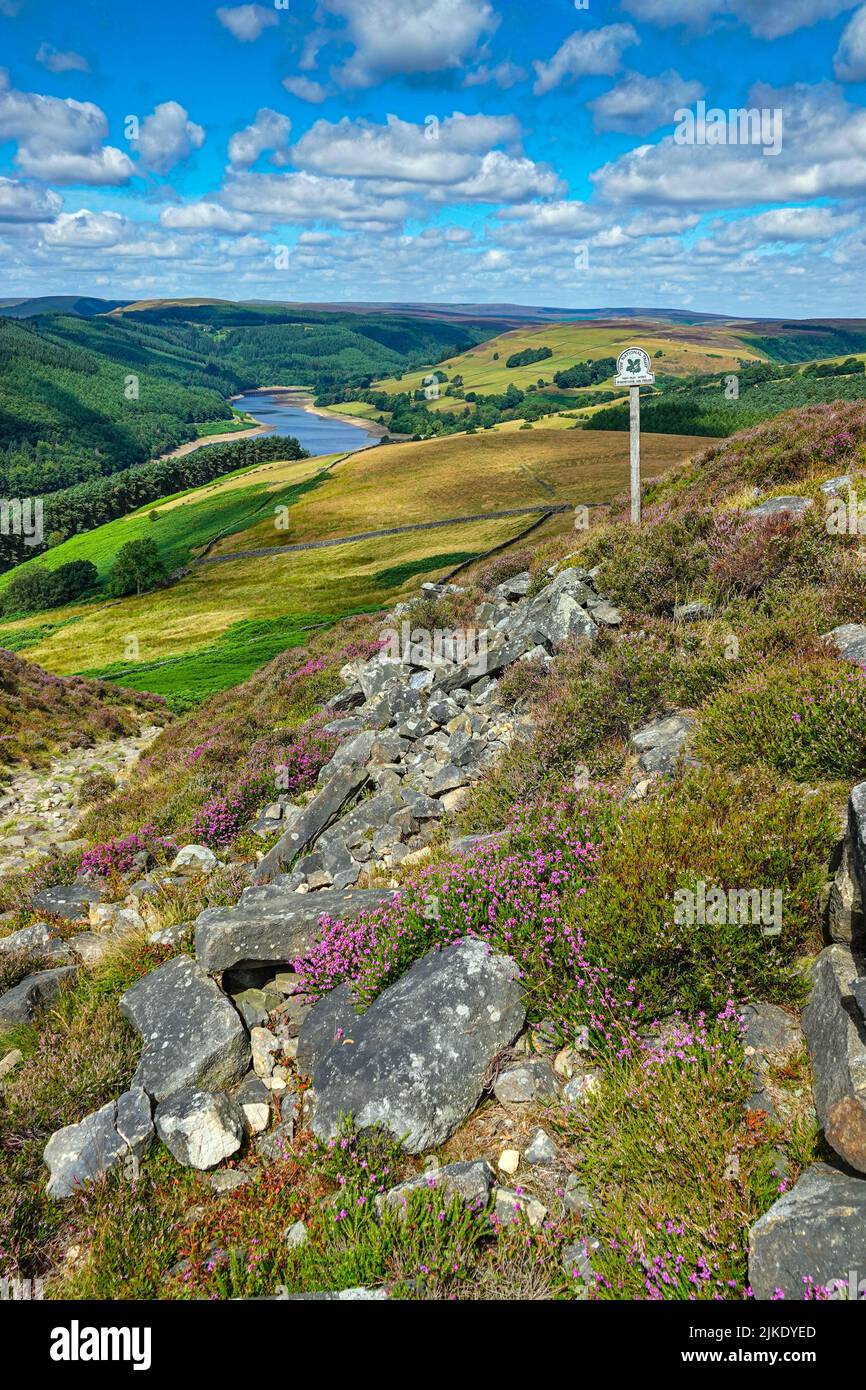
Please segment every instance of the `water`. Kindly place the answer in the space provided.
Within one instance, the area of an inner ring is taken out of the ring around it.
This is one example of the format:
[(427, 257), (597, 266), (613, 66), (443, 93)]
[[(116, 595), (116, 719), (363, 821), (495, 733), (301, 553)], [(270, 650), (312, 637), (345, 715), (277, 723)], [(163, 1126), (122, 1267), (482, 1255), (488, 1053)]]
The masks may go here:
[(240, 411), (245, 412), (280, 436), (292, 436), (313, 456), (355, 451), (376, 442), (376, 436), (365, 428), (345, 421), (336, 416), (324, 416), (305, 410), (299, 405), (290, 403), (278, 393), (246, 393), (231, 403)]

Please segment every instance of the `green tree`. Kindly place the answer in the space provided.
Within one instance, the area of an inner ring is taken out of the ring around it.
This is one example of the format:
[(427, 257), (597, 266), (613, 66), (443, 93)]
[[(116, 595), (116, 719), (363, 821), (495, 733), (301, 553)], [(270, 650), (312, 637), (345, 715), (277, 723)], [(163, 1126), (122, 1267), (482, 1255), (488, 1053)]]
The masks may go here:
[(110, 591), (114, 596), (137, 595), (154, 588), (166, 577), (166, 570), (155, 541), (151, 539), (139, 539), (126, 542), (118, 551), (111, 574)]

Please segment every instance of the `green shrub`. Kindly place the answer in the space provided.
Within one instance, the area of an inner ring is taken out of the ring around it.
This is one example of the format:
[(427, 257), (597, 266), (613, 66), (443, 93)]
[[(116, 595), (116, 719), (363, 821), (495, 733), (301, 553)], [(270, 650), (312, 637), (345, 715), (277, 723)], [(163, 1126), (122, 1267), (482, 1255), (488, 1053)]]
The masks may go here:
[(765, 672), (755, 672), (721, 693), (702, 711), (697, 745), (698, 751), (728, 767), (737, 768), (763, 764), (804, 782), (825, 779), (860, 780), (866, 773), (866, 673), (859, 667), (828, 660), (775, 666)]
[(635, 614), (671, 615), (675, 605), (691, 598), (705, 583), (709, 568), (707, 542), (713, 524), (710, 512), (690, 512), (676, 518), (662, 515), (657, 521), (650, 517), (642, 528), (620, 526), (603, 530), (595, 538), (591, 535), (582, 551), (581, 562), (590, 568), (600, 564), (599, 589)]

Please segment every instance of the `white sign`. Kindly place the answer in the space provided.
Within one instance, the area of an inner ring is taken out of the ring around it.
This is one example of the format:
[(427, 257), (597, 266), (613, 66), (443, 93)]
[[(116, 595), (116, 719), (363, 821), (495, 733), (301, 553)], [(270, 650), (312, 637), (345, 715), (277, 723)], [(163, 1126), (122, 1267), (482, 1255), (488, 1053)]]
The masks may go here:
[(617, 374), (614, 383), (618, 386), (630, 386), (651, 385), (655, 384), (655, 376), (652, 370), (649, 356), (644, 349), (637, 347), (632, 347), (621, 353), (618, 359)]

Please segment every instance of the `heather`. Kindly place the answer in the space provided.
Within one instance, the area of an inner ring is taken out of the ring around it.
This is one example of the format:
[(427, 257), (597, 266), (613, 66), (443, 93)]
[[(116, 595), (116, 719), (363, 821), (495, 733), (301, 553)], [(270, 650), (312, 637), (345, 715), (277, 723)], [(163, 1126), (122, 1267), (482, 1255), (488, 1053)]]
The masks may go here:
[(700, 746), (707, 756), (736, 769), (763, 764), (800, 781), (842, 779), (854, 783), (866, 776), (866, 673), (861, 667), (824, 660), (787, 666), (779, 664), (768, 671), (755, 671), (723, 691), (702, 711)]

